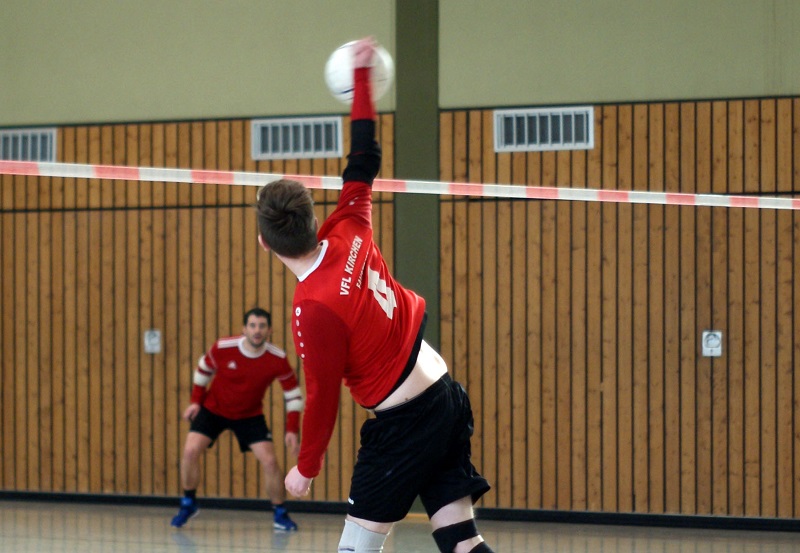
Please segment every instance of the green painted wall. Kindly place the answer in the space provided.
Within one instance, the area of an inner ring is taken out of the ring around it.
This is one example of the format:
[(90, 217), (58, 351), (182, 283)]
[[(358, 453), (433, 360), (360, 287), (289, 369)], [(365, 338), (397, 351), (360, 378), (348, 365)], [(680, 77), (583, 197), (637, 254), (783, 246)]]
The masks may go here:
[[(394, 34), (394, 0), (224, 0), (3, 0), (0, 6), (0, 125), (15, 125), (187, 119), (271, 115), (346, 112), (348, 108), (330, 97), (323, 80), (323, 66), (330, 52), (343, 43), (372, 33), (393, 54)], [(394, 110), (392, 89), (378, 106), (383, 111)]]
[[(322, 70), (329, 52), (343, 42), (371, 33), (395, 55), (397, 0), (3, 0), (0, 10), (0, 126), (114, 121), (165, 120), (347, 112), (345, 107), (331, 98), (324, 86)], [(789, 95), (800, 94), (800, 0), (568, 0), (442, 0), (438, 3), (439, 35), (439, 107), (446, 108)], [(394, 111), (394, 89), (378, 105), (382, 111)]]
[(440, 105), (445, 108), (486, 106), (616, 102), (627, 101), (793, 95), (800, 93), (800, 0), (524, 0), (489, 2), (482, 0), (441, 0)]

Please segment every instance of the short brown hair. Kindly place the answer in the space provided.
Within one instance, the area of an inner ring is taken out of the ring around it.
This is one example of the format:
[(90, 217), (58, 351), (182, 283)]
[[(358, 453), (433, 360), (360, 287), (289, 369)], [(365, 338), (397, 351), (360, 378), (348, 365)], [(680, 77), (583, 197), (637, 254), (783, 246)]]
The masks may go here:
[(259, 232), (263, 240), (275, 253), (287, 257), (299, 257), (313, 250), (318, 243), (316, 230), (313, 199), (309, 190), (300, 182), (287, 179), (282, 179), (265, 184), (259, 191), (257, 197), (257, 217)]

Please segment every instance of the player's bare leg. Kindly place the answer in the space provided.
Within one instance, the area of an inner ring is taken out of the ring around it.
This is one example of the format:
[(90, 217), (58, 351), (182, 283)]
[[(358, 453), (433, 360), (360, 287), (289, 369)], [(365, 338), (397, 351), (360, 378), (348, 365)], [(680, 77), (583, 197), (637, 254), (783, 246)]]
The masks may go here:
[(196, 501), (195, 494), (200, 482), (200, 458), (212, 442), (211, 438), (200, 433), (190, 431), (187, 436), (181, 463), (181, 481), (184, 492), (179, 512), (171, 521), (171, 526), (181, 527), (192, 517), (196, 515), (199, 510)]
[(286, 495), (284, 484), (284, 475), (278, 462), (273, 443), (266, 441), (249, 444), (250, 448), (260, 463), (264, 474), (266, 491), (274, 507), (274, 528), (284, 530), (297, 530), (297, 526), (289, 517), (286, 509), (283, 505)]
[(181, 481), (184, 490), (196, 490), (200, 482), (200, 459), (211, 443), (211, 439), (203, 434), (190, 431), (187, 436), (181, 464)]

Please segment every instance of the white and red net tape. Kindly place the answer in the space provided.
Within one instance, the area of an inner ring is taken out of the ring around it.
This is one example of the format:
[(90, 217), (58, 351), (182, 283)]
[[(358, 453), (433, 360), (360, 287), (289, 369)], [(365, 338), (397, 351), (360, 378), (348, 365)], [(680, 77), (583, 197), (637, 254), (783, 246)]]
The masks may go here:
[[(502, 198), (562, 200), (573, 201), (642, 204), (649, 204), (793, 210), (800, 210), (800, 198), (787, 198), (760, 196), (631, 191), (576, 188), (402, 180), (392, 179), (376, 179), (372, 188), (378, 192), (408, 193)], [(310, 188), (332, 190), (342, 189), (341, 177), (310, 176), (228, 171), (99, 165), (37, 162), (0, 161), (0, 174), (89, 179), (106, 179), (157, 182), (259, 186), (280, 178), (290, 178), (300, 181)]]

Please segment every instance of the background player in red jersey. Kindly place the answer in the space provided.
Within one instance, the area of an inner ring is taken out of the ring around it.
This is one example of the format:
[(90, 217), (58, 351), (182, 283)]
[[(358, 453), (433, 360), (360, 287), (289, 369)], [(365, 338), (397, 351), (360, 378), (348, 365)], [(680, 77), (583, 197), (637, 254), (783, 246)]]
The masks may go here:
[(283, 482), (284, 475), (277, 460), (270, 432), (263, 413), (263, 397), (273, 380), (278, 379), (283, 389), (287, 413), (285, 432), (285, 445), (292, 455), (297, 455), (299, 448), (298, 432), (300, 415), (304, 403), (297, 379), (286, 358), (286, 353), (268, 341), (272, 331), (270, 313), (258, 307), (250, 310), (244, 316), (243, 336), (219, 339), (200, 359), (195, 373), (191, 401), (182, 417), (192, 422), (186, 441), (181, 466), (181, 478), (184, 492), (179, 513), (171, 521), (172, 526), (181, 527), (199, 511), (195, 494), (200, 481), (200, 456), (211, 446), (222, 431), (232, 429), (243, 453), (251, 450), (262, 465), (266, 483), (266, 488), (274, 509), (274, 528), (284, 530), (296, 530), (297, 526), (289, 517), (283, 504), (285, 497)]
[(423, 339), (425, 320), (425, 300), (395, 281), (373, 239), (371, 185), (380, 168), (381, 151), (375, 140), (375, 113), (370, 90), (370, 66), (375, 47), (373, 39), (359, 40), (354, 53), (354, 97), (351, 113), (351, 149), (343, 176), (344, 183), (337, 207), (318, 231), (311, 194), (301, 183), (285, 179), (269, 183), (259, 190), (257, 207), (260, 243), (273, 252), (299, 278), (293, 301), (292, 333), (306, 379), (307, 404), (303, 427), (303, 441), (297, 465), (290, 470), (285, 480), (287, 490), (296, 496), (307, 495), (313, 478), (319, 473), (336, 419), (342, 380), (356, 401), (376, 414), (362, 426), (361, 441), (348, 500), (348, 513), (339, 546), (339, 552), (381, 551), (393, 523), (405, 517), (418, 494), (431, 520), (437, 545), (444, 553), (486, 553), (491, 551), (477, 531), (472, 504), (491, 488), (470, 462), (470, 438), (474, 429), (470, 402), (463, 388), (449, 378), (444, 360)]

